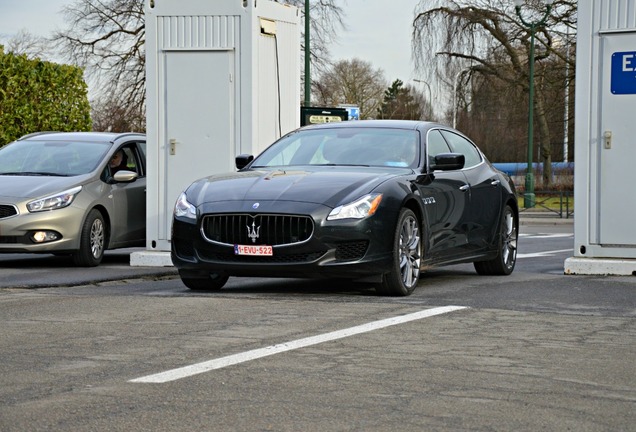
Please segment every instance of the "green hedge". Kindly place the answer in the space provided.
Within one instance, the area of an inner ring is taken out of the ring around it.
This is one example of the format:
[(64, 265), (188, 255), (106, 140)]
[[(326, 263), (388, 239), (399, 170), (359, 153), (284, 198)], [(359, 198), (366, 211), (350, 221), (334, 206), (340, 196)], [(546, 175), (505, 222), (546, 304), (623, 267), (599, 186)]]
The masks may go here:
[(16, 55), (12, 53), (4, 53), (4, 49), (0, 44), (0, 147), (28, 133), (40, 131), (91, 131), (90, 107), (87, 95), (87, 85), (83, 78), (83, 71), (79, 67), (29, 59), (24, 55)]

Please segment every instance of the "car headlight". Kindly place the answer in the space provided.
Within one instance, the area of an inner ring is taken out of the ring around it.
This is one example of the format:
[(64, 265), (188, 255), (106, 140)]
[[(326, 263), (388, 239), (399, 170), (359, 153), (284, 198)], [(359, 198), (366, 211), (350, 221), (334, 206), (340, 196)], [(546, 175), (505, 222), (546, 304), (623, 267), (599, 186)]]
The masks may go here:
[(184, 191), (179, 197), (176, 202), (174, 210), (174, 216), (177, 217), (185, 218), (189, 219), (196, 220), (196, 207), (187, 200), (187, 196)]
[(351, 203), (336, 207), (332, 210), (326, 220), (350, 219), (361, 219), (373, 215), (376, 211), (382, 199), (382, 194), (374, 193), (376, 194), (369, 194)]
[(76, 187), (62, 192), (29, 202), (26, 206), (29, 212), (38, 212), (59, 209), (69, 206), (73, 201), (82, 188), (80, 185)]

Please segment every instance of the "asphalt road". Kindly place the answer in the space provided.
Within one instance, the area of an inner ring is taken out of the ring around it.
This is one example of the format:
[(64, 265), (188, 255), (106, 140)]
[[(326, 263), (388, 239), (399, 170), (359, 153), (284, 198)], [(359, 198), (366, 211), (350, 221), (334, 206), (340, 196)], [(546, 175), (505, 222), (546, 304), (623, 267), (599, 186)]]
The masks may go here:
[(528, 430), (619, 431), (636, 430), (636, 277), (564, 276), (563, 263), (574, 247), (571, 224), (523, 224), (516, 271), (509, 277), (478, 277), (470, 264), (427, 271), (414, 294), (404, 298), (378, 297), (368, 286), (325, 281), (232, 278), (220, 293), (192, 293), (182, 285), (172, 269), (129, 269), (126, 253), (110, 254), (104, 265), (83, 275), (59, 257), (0, 256), (0, 320), (0, 431), (300, 431), (520, 431)]

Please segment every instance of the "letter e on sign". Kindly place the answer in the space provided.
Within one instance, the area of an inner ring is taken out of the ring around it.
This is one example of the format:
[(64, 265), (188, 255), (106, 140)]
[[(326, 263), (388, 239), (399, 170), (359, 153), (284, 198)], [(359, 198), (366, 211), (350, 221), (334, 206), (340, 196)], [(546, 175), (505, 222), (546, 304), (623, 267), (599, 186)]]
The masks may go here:
[(623, 94), (636, 94), (636, 51), (632, 52), (617, 52), (612, 54), (611, 63), (611, 93), (616, 95)]

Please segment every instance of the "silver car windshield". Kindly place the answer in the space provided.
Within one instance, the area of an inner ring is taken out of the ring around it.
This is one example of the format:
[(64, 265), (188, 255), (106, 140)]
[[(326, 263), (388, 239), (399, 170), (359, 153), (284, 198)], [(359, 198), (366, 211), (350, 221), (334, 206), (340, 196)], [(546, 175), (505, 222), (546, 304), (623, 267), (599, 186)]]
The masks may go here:
[(414, 168), (418, 166), (419, 156), (418, 135), (416, 131), (403, 129), (361, 128), (352, 127), (314, 130), (300, 130), (284, 137), (261, 153), (252, 164), (252, 168), (307, 165), (344, 165), (367, 166), (403, 167)]
[(12, 143), (0, 149), (0, 175), (39, 175), (72, 176), (86, 174), (96, 169), (111, 146), (110, 142), (81, 142), (24, 140)]

